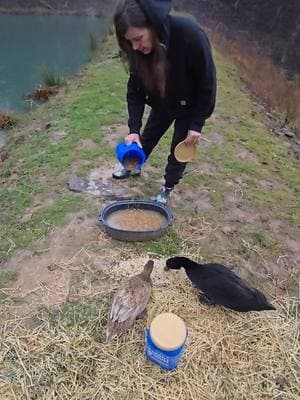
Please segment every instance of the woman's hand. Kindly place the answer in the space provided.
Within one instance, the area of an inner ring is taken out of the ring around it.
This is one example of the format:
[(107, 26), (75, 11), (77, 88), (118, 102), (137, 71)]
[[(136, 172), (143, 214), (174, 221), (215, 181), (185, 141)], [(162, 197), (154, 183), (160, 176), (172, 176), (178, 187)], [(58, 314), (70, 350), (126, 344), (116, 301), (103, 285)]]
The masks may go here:
[(128, 134), (125, 138), (125, 142), (128, 146), (129, 145), (135, 142), (141, 149), (142, 147), (142, 145), (140, 140), (140, 136), (139, 134), (131, 133), (132, 134)]
[(202, 135), (201, 133), (193, 130), (189, 130), (187, 136), (185, 140), (185, 142), (187, 145), (191, 145), (198, 144)]

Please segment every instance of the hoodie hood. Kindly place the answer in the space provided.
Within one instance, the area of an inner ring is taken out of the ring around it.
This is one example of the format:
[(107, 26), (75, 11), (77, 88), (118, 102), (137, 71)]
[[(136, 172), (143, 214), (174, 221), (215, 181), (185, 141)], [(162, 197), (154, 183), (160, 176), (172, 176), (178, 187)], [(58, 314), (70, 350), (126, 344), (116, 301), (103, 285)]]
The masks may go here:
[(166, 45), (168, 44), (169, 32), (169, 13), (172, 7), (171, 6), (172, 0), (136, 0), (150, 22), (155, 28), (157, 32), (159, 37), (164, 43)]

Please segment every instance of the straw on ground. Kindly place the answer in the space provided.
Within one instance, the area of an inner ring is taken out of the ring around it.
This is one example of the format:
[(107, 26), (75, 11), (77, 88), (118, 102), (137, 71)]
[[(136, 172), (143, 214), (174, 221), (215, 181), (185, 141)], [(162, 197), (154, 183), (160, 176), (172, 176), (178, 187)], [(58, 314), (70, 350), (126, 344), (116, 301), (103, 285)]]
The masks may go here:
[[(56, 310), (41, 309), (36, 318), (36, 329), (22, 328), (22, 320), (11, 319), (1, 326), (1, 342), (0, 399), (57, 399), (61, 400), (80, 399), (140, 400), (144, 399), (221, 400), (256, 400), (273, 399), (296, 400), (300, 397), (299, 378), (299, 354), (300, 348), (298, 324), (297, 304), (289, 299), (277, 300), (277, 311), (241, 314), (219, 308), (200, 305), (197, 295), (182, 271), (167, 273), (163, 271), (165, 259), (156, 260), (153, 276), (154, 288), (147, 319), (137, 322), (133, 329), (110, 344), (104, 342), (106, 317), (112, 292), (111, 287), (78, 302), (66, 303)], [(154, 316), (163, 311), (174, 312), (185, 320), (189, 333), (186, 349), (180, 365), (175, 371), (167, 372), (146, 361), (144, 355), (144, 341), (145, 327)], [(144, 264), (146, 257), (119, 262), (107, 274), (107, 279), (115, 279), (115, 285), (126, 276), (136, 273)], [(2, 308), (3, 313), (9, 310)]]

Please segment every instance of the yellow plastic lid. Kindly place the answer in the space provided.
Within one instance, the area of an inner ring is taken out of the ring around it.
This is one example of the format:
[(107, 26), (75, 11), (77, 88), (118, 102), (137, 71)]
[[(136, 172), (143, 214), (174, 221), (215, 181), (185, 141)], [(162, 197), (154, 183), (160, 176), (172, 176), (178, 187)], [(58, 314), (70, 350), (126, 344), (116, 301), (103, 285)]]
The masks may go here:
[(195, 145), (187, 145), (184, 140), (183, 142), (178, 143), (174, 151), (175, 158), (180, 162), (187, 162), (191, 160), (192, 160), (195, 155), (197, 150), (197, 146)]
[(159, 349), (169, 351), (175, 350), (179, 348), (184, 344), (186, 337), (186, 327), (184, 322), (181, 318), (176, 315), (172, 313), (162, 313), (154, 318), (150, 326), (150, 335), (153, 342)]

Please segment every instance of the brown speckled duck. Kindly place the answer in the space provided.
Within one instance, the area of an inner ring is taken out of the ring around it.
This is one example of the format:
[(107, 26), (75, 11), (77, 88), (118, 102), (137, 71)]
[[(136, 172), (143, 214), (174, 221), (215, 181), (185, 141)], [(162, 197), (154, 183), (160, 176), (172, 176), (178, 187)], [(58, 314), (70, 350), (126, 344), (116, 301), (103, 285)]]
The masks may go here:
[(108, 316), (108, 322), (106, 330), (106, 340), (108, 341), (112, 340), (115, 336), (131, 327), (134, 323), (136, 319), (138, 319), (145, 310), (150, 298), (152, 287), (151, 275), (154, 265), (153, 261), (149, 260), (144, 267), (143, 271), (139, 274), (133, 276), (121, 284), (114, 296), (113, 301)]

